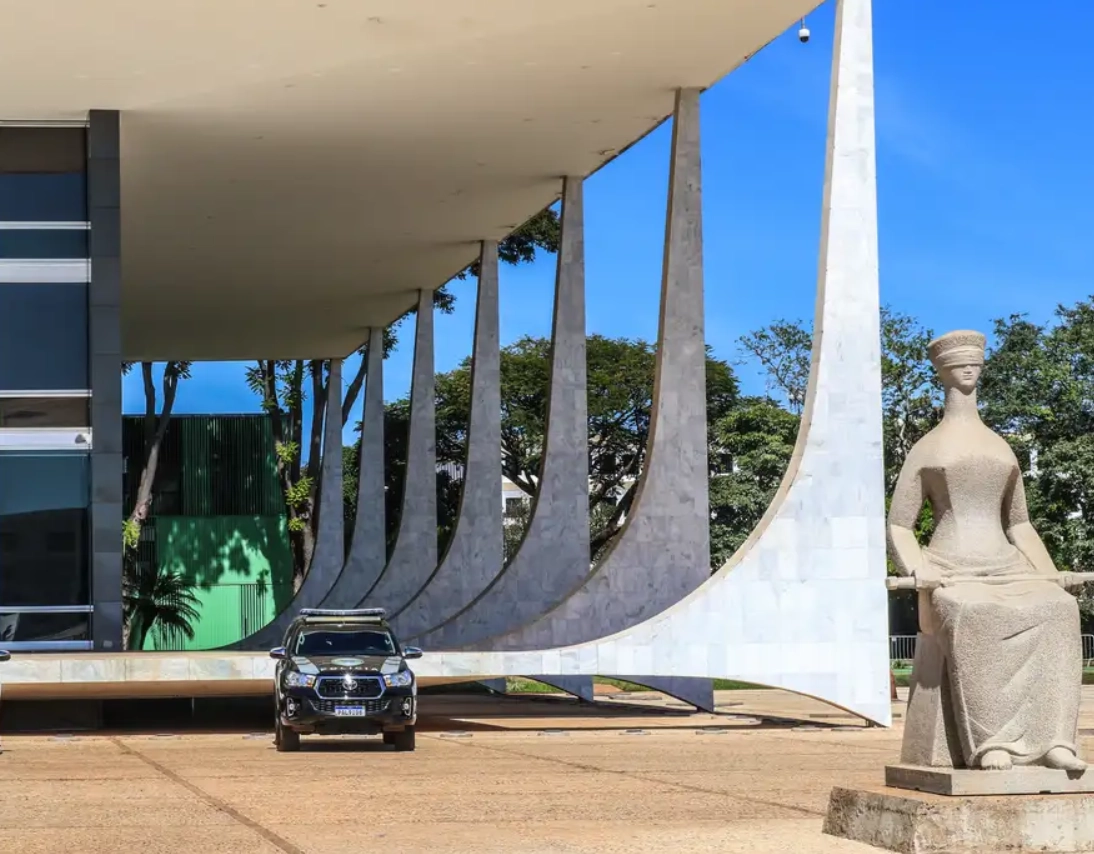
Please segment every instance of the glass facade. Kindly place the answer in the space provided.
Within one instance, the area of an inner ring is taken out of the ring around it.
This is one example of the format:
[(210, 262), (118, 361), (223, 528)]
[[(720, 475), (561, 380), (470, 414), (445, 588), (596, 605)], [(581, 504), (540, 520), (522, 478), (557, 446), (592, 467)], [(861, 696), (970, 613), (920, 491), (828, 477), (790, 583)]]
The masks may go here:
[(82, 127), (0, 127), (0, 642), (7, 648), (83, 648), (90, 645), (91, 592), (89, 515), (91, 503), (89, 325), (89, 235), (87, 189), (87, 129)]
[(87, 283), (0, 283), (0, 392), (51, 391), (86, 391), (89, 386), (88, 316)]
[(37, 607), (86, 605), (89, 601), (87, 554), (90, 462), (87, 453), (59, 451), (36, 452), (0, 451), (0, 606), (32, 606)]
[(67, 396), (15, 397), (0, 397), (0, 429), (29, 429), (52, 428), (88, 429), (90, 425), (90, 401), (88, 397), (76, 397)]

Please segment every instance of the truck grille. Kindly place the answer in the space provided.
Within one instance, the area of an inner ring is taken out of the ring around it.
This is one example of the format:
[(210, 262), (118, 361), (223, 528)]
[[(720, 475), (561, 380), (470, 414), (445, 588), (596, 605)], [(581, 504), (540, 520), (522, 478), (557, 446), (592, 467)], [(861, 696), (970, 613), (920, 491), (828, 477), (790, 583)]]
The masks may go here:
[(316, 692), (320, 698), (346, 698), (375, 699), (380, 697), (384, 691), (383, 681), (377, 676), (353, 676), (348, 682), (343, 676), (324, 676), (317, 679)]
[(317, 711), (324, 714), (334, 714), (335, 707), (364, 707), (366, 716), (380, 714), (386, 711), (390, 701), (372, 699), (374, 700), (313, 700), (312, 703)]

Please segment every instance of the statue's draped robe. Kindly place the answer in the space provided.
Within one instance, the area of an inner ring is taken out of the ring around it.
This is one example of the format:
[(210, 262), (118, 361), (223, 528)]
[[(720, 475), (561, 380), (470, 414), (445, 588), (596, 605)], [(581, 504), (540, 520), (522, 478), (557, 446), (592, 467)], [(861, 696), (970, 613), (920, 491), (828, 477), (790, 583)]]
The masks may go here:
[[(1001, 583), (963, 583), (937, 589), (932, 596), (938, 638), (946, 652), (954, 715), (966, 764), (975, 768), (986, 751), (1001, 749), (1010, 754), (1015, 764), (1037, 764), (1051, 748), (1063, 747), (1076, 754), (1082, 659), (1079, 610), (1075, 598), (1050, 580)], [(1013, 546), (1010, 552), (990, 560), (951, 556), (931, 548), (924, 549), (924, 558), (937, 567), (942, 576), (1029, 576), (1035, 572), (1024, 555)]]

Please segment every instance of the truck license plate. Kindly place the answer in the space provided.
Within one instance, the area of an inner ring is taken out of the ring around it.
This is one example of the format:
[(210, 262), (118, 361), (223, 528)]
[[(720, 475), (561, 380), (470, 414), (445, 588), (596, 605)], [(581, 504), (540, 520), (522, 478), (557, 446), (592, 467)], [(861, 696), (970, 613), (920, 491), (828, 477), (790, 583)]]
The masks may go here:
[(335, 715), (342, 717), (364, 717), (366, 711), (363, 707), (355, 706), (337, 706), (335, 709)]

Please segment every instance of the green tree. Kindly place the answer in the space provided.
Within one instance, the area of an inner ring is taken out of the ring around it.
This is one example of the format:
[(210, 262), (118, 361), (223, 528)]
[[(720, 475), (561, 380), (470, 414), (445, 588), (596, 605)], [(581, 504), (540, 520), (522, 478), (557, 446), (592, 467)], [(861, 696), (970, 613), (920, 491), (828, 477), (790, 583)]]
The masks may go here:
[[(123, 522), (123, 587), (132, 591), (154, 589), (157, 582), (151, 577), (159, 570), (155, 567), (141, 567), (137, 551), (143, 525), (151, 518), (155, 486), (159, 468), (159, 456), (176, 401), (179, 384), (191, 376), (191, 361), (167, 361), (160, 376), (160, 389), (158, 394), (153, 362), (140, 362), (145, 406), (138, 487), (128, 515)], [(136, 596), (126, 596), (123, 601), (122, 645), (124, 649), (141, 649), (149, 627), (147, 611), (136, 610), (143, 600)], [(131, 362), (123, 362), (122, 375), (130, 374), (135, 364)], [(164, 577), (161, 584), (183, 583), (179, 580)], [(184, 620), (187, 612), (179, 611), (178, 620)]]
[(787, 469), (796, 439), (800, 418), (770, 398), (744, 397), (735, 406), (715, 421), (711, 435), (712, 459), (716, 464), (710, 487), (712, 565), (715, 569), (723, 565), (749, 536), (767, 510)]
[[(915, 442), (936, 425), (941, 418), (942, 392), (927, 355), (927, 345), (934, 334), (910, 316), (882, 307), (880, 320), (883, 429), (886, 493), (891, 492), (908, 453)], [(779, 320), (762, 329), (743, 336), (740, 341), (742, 349), (757, 360), (767, 373), (770, 387), (784, 396), (792, 412), (800, 412), (804, 403), (811, 359), (812, 333), (810, 326), (800, 321)]]
[[(981, 385), (981, 401), (984, 420), (1010, 442), (1023, 469), (1031, 519), (1059, 569), (1089, 571), (1094, 568), (1094, 356), (1094, 304), (1087, 299), (1070, 307), (1058, 306), (1052, 324), (1036, 325), (1020, 314), (997, 320), (994, 326), (994, 344), (987, 360)], [(1085, 620), (1094, 619), (1094, 597), (1086, 587), (1078, 595)]]
[[(630, 510), (644, 462), (650, 422), (655, 360), (655, 347), (644, 341), (593, 335), (587, 341), (591, 545), (591, 557), (595, 559), (621, 531), (625, 515)], [(542, 462), (550, 371), (550, 341), (544, 338), (524, 337), (502, 349), (501, 360), (502, 412), (502, 474), (530, 496), (536, 492)], [(437, 462), (458, 466), (464, 461), (470, 405), (470, 358), (454, 370), (437, 376)], [(712, 425), (736, 404), (738, 393), (737, 380), (729, 365), (707, 354), (708, 425)], [(442, 536), (448, 512), (445, 508), (458, 503), (459, 485), (451, 482), (445, 490), (442, 505)], [(404, 460), (403, 450), (390, 443), (387, 458), (389, 475)], [(510, 540), (518, 540), (527, 518), (510, 519), (506, 532)], [(406, 410), (409, 402), (401, 400), (388, 409)]]
[(148, 634), (154, 631), (163, 639), (194, 638), (193, 624), (200, 616), (196, 607), (198, 601), (193, 591), (193, 585), (179, 573), (137, 560), (135, 550), (127, 549), (125, 561), (127, 570), (123, 575), (123, 608), (126, 615), (125, 649), (143, 650)]

